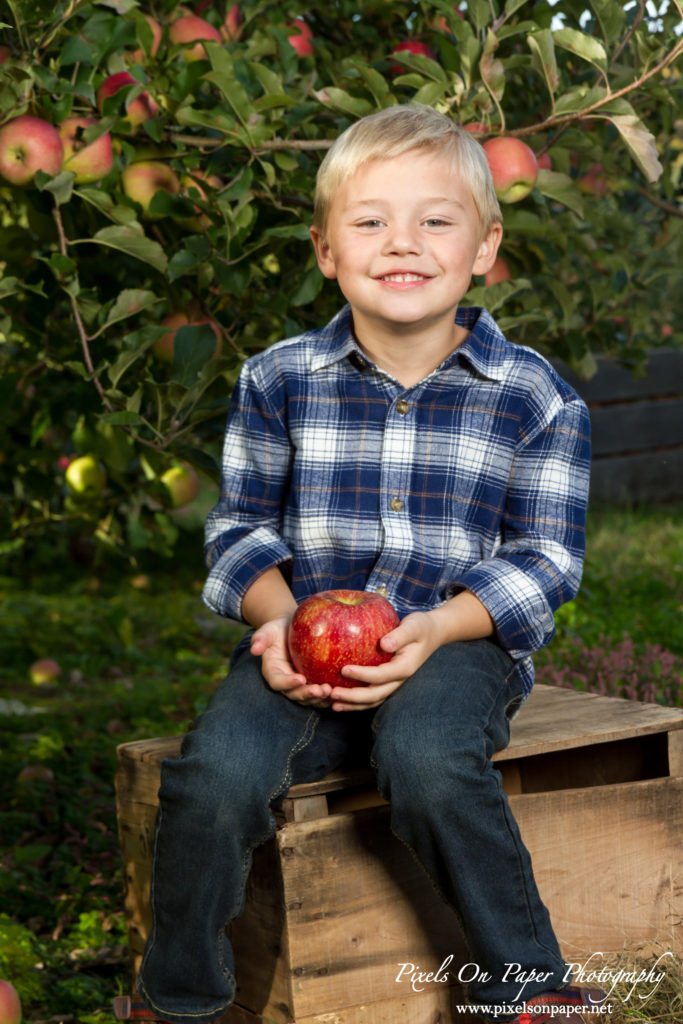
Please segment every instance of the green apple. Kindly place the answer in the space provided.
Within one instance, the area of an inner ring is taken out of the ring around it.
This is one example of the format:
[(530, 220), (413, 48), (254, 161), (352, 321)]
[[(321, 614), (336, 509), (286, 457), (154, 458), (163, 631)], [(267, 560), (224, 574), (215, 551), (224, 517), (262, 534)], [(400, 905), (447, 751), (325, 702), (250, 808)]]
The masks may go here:
[(106, 472), (104, 468), (93, 456), (88, 454), (79, 457), (73, 460), (66, 469), (65, 476), (66, 482), (72, 493), (76, 496), (84, 498), (95, 498), (103, 491), (106, 481)]
[(199, 491), (199, 480), (195, 471), (189, 464), (183, 463), (173, 466), (165, 471), (161, 477), (161, 481), (167, 489), (172, 507), (177, 508), (188, 504), (196, 498)]

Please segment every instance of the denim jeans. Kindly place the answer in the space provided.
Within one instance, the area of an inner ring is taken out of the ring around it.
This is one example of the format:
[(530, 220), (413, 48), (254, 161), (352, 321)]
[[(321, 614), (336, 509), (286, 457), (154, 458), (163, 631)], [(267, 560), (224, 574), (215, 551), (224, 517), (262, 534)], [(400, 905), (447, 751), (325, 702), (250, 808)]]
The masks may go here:
[(509, 962), (546, 975), (543, 983), (526, 985), (524, 997), (562, 986), (565, 968), (547, 912), (537, 892), (529, 859), (490, 757), (509, 742), (509, 715), (520, 704), (521, 688), (512, 660), (493, 642), (486, 640), (444, 645), (376, 710), (340, 713), (300, 705), (269, 689), (260, 672), (260, 659), (242, 653), (183, 744), (181, 758), (163, 761), (151, 893), (154, 921), (137, 982), (144, 1000), (163, 1019), (180, 1024), (200, 1024), (216, 1018), (231, 1004), (235, 991), (234, 962), (224, 925), (242, 912), (253, 850), (275, 833), (275, 820), (271, 809), (293, 784), (317, 779), (354, 759), (371, 759), (381, 793), (391, 802), (391, 829), (414, 853), (460, 922), (472, 962), (491, 975), (491, 981), (473, 983), (467, 994), (474, 1003), (511, 1002), (519, 986), (501, 980)]

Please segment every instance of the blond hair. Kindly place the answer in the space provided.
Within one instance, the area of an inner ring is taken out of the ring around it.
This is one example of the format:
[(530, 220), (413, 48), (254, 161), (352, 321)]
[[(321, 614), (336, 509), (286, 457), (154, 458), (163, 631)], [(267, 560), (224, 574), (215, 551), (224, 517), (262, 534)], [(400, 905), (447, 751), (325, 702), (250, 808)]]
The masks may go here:
[(426, 106), (416, 104), (392, 106), (364, 117), (345, 130), (334, 142), (321, 164), (317, 174), (314, 204), (314, 224), (325, 239), (330, 206), (339, 186), (360, 167), (374, 159), (389, 159), (413, 150), (442, 153), (453, 162), (454, 168), (470, 189), (480, 222), (482, 238), (486, 236), (494, 222), (502, 222), (502, 217), (485, 154), (480, 144), (467, 132), (447, 117)]

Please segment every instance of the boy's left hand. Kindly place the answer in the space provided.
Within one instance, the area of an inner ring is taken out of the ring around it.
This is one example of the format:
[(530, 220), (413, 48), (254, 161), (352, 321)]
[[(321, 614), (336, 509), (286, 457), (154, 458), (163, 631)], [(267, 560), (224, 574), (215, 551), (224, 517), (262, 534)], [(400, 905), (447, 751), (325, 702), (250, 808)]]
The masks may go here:
[(352, 665), (346, 666), (341, 670), (345, 678), (369, 684), (350, 688), (335, 687), (329, 695), (332, 711), (365, 710), (378, 706), (416, 672), (427, 659), (443, 642), (443, 634), (437, 617), (431, 612), (415, 612), (405, 617), (396, 629), (385, 635), (380, 642), (382, 649), (394, 655), (391, 660), (381, 665), (372, 667)]

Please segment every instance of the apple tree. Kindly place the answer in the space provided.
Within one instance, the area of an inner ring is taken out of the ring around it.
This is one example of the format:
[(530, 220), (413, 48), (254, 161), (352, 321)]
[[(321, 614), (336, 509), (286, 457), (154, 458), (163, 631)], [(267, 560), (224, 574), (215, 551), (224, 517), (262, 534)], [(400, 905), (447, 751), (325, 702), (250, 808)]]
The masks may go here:
[(681, 341), (681, 211), (681, 3), (607, 0), (462, 0), (288, 2), (203, 0), (182, 6), (173, 0), (7, 0), (0, 7), (0, 512), (2, 552), (16, 564), (66, 550), (89, 558), (111, 553), (133, 560), (179, 550), (188, 503), (213, 491), (229, 393), (244, 358), (281, 338), (325, 321), (340, 304), (336, 287), (319, 275), (308, 238), (315, 170), (331, 140), (357, 118), (387, 105), (415, 101), (437, 107), (502, 152), (502, 166), (512, 166), (515, 146), (531, 153), (516, 182), (498, 181), (505, 212), (505, 237), (496, 279), (474, 280), (467, 300), (488, 306), (512, 339), (566, 360), (587, 376), (602, 352), (638, 368), (654, 345)]

